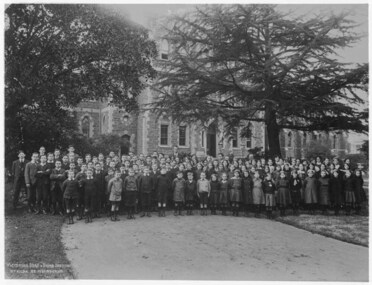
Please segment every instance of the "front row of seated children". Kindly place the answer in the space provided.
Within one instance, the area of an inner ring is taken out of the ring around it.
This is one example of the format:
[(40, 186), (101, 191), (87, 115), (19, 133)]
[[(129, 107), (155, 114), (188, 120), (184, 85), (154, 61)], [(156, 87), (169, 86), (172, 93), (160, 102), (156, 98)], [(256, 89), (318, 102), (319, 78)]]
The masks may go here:
[[(271, 174), (267, 173), (265, 178), (261, 179), (258, 172), (254, 173), (253, 179), (248, 171), (244, 171), (242, 179), (237, 169), (229, 180), (227, 174), (223, 173), (219, 181), (217, 175), (213, 173), (210, 180), (206, 179), (206, 172), (201, 172), (199, 180), (195, 181), (193, 172), (187, 172), (187, 178), (183, 179), (183, 172), (179, 171), (176, 177), (172, 182), (166, 174), (166, 169), (161, 169), (160, 175), (153, 178), (150, 174), (149, 168), (145, 168), (143, 174), (137, 178), (134, 174), (133, 168), (129, 170), (128, 175), (123, 180), (121, 171), (112, 172), (106, 177), (107, 185), (106, 197), (111, 206), (110, 213), (111, 221), (119, 221), (118, 216), (119, 206), (123, 198), (128, 212), (128, 219), (135, 219), (134, 214), (138, 198), (141, 202), (142, 216), (151, 216), (153, 192), (156, 196), (159, 217), (164, 217), (168, 199), (168, 193), (172, 193), (174, 205), (174, 215), (182, 215), (185, 207), (187, 215), (193, 215), (193, 208), (197, 201), (200, 206), (200, 215), (207, 215), (208, 207), (212, 215), (216, 215), (219, 208), (222, 215), (227, 215), (227, 211), (230, 207), (233, 216), (239, 216), (239, 211), (242, 205), (246, 216), (252, 210), (257, 218), (265, 206), (267, 218), (273, 219), (273, 209), (278, 208), (282, 217), (289, 205), (293, 208), (293, 215), (298, 215), (300, 203), (304, 202), (305, 206), (310, 214), (314, 214), (316, 205), (320, 206), (323, 213), (327, 214), (327, 208), (331, 201), (335, 210), (335, 215), (339, 214), (341, 204), (346, 205), (346, 215), (350, 215), (351, 207), (355, 206), (357, 215), (360, 211), (360, 191), (363, 191), (363, 182), (359, 183), (360, 171), (355, 171), (355, 179), (351, 177), (351, 173), (347, 171), (344, 180), (339, 179), (338, 172), (334, 172), (331, 178), (326, 177), (324, 170), (318, 180), (315, 176), (313, 171), (309, 169), (307, 178), (300, 179), (294, 170), (289, 180), (284, 172), (281, 172), (278, 179), (274, 181)], [(80, 199), (79, 188), (84, 187), (84, 211), (87, 223), (92, 222), (92, 211), (95, 205), (95, 198), (93, 171), (88, 168), (85, 179), (75, 179), (73, 170), (68, 172), (68, 179), (64, 181), (62, 187), (65, 206), (69, 224), (74, 224), (73, 218)]]

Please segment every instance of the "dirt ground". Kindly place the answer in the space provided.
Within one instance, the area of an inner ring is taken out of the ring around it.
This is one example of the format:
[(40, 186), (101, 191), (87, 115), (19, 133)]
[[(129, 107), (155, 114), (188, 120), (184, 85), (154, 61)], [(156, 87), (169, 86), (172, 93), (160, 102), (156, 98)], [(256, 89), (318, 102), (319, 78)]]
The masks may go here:
[(75, 276), (79, 279), (128, 279), (215, 280), (262, 280), (341, 281), (368, 281), (368, 248), (347, 243), (315, 234), (277, 222), (264, 219), (226, 216), (191, 216), (175, 217), (169, 213), (167, 217), (163, 218), (156, 217), (127, 220), (121, 216), (121, 222), (112, 222), (106, 218), (96, 219), (90, 224), (80, 222), (62, 227), (62, 241), (65, 245), (67, 258), (71, 261)]

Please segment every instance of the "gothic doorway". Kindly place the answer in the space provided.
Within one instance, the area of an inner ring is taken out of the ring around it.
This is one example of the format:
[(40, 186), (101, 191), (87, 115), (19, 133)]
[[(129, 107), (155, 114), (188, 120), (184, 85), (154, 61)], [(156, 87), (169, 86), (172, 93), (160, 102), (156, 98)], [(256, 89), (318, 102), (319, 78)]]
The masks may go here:
[(131, 145), (130, 140), (130, 136), (128, 135), (124, 135), (120, 138), (122, 138), (121, 146), (120, 147), (120, 151), (121, 155), (128, 155), (128, 154), (130, 150)]
[(206, 137), (207, 145), (207, 155), (209, 155), (213, 157), (216, 157), (216, 150), (217, 143), (216, 145), (217, 135), (216, 126), (213, 122), (208, 128), (207, 133), (207, 139)]

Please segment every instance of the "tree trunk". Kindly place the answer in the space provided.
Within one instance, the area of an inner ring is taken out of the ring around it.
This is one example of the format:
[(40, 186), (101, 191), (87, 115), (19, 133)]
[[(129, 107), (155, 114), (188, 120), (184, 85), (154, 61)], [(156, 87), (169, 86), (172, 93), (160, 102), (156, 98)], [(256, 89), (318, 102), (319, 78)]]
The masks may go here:
[(271, 110), (267, 108), (265, 113), (266, 117), (265, 121), (266, 125), (268, 142), (269, 157), (273, 159), (276, 155), (277, 156), (281, 157), (280, 143), (279, 138), (280, 130), (277, 124), (275, 111)]

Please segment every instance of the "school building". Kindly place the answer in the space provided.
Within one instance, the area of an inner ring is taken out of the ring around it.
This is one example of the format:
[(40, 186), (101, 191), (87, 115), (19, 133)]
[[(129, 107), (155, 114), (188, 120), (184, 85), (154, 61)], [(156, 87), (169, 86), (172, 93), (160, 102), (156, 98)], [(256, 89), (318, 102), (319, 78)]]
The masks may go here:
[[(192, 124), (176, 124), (165, 114), (159, 117), (150, 111), (140, 108), (152, 101), (156, 95), (150, 88), (146, 88), (138, 98), (139, 111), (129, 113), (113, 106), (109, 106), (107, 102), (99, 102), (91, 101), (83, 102), (74, 110), (79, 130), (89, 138), (103, 134), (118, 134), (122, 139), (122, 145), (119, 151), (123, 154), (130, 152), (150, 154), (154, 151), (171, 154), (174, 146), (178, 147), (180, 152), (191, 153), (201, 157), (207, 155), (215, 156), (220, 152), (226, 155), (231, 153), (238, 157), (246, 157), (250, 149), (257, 147), (267, 148), (267, 138), (264, 124), (260, 122), (250, 122), (251, 137), (240, 138), (241, 125), (237, 127), (229, 136), (224, 135), (224, 123), (221, 119), (212, 120), (204, 125)], [(298, 131), (283, 130), (280, 136), (281, 149), (283, 157), (305, 157), (309, 143), (315, 140), (331, 149), (335, 155), (340, 155), (348, 152), (347, 134), (325, 133), (317, 132), (309, 133)], [(167, 41), (158, 33), (151, 32), (151, 35), (158, 44), (159, 55), (154, 64), (155, 68), (159, 66), (165, 61), (169, 60), (169, 46)]]

